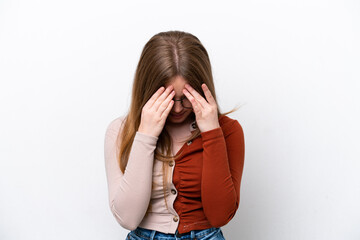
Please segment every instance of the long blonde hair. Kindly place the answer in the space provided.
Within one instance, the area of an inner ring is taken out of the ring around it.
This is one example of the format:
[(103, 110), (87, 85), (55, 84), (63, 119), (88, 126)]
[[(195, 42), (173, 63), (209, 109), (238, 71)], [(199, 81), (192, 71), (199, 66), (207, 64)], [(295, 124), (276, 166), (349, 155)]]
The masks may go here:
[[(201, 88), (202, 83), (206, 84), (215, 100), (217, 102), (209, 56), (205, 48), (197, 37), (189, 33), (181, 31), (168, 31), (166, 32), (161, 32), (153, 36), (145, 45), (142, 52), (136, 70), (132, 90), (131, 103), (130, 108), (124, 118), (122, 130), (118, 135), (118, 151), (117, 156), (120, 169), (124, 173), (128, 160), (133, 141), (140, 124), (141, 118), (141, 112), (144, 105), (158, 89), (166, 84), (172, 79), (177, 76), (181, 76), (199, 93), (206, 99)], [(168, 170), (169, 166), (168, 162), (175, 161), (175, 158), (182, 153), (172, 157), (171, 149), (173, 145), (169, 134), (164, 127), (158, 138), (156, 149), (154, 153), (154, 158), (163, 162), (163, 184), (165, 204), (167, 208), (166, 197), (167, 185), (164, 179), (168, 179)], [(200, 131), (197, 127), (190, 137), (183, 142), (192, 140), (200, 136)], [(234, 112), (238, 107), (226, 113), (220, 113), (220, 106), (218, 105), (218, 117)], [(195, 120), (194, 112), (192, 112), (192, 118)]]

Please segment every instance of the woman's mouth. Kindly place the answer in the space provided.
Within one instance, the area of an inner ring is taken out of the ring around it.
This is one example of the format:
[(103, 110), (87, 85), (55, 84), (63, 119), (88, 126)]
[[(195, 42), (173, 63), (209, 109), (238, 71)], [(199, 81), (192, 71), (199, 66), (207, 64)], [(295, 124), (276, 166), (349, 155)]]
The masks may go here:
[(182, 114), (171, 114), (172, 117), (177, 118), (181, 118), (183, 116), (183, 112)]

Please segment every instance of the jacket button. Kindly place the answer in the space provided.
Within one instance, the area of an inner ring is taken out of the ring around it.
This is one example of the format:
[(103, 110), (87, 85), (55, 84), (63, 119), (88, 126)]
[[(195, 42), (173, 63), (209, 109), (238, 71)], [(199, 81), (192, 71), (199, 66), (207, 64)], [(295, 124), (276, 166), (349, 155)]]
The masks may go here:
[(191, 140), (187, 142), (187, 145), (189, 145), (193, 142)]
[(171, 167), (174, 166), (173, 162), (171, 162), (173, 161), (169, 162), (169, 166)]
[(177, 222), (178, 221), (178, 217), (176, 216), (174, 216), (173, 219), (174, 222)]
[(176, 194), (176, 190), (175, 189), (171, 189), (171, 192), (175, 195)]

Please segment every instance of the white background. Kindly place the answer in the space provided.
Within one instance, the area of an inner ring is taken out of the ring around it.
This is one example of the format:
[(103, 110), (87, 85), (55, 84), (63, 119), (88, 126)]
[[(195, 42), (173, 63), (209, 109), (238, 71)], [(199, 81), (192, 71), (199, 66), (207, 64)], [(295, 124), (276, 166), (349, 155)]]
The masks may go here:
[(233, 220), (222, 228), (227, 240), (343, 240), (360, 239), (360, 126), (360, 83), (360, 2), (348, 0), (327, 1), (323, 0), (281, 1), (210, 1), (84, 1), (78, 0), (48, 1), (2, 0), (0, 4), (0, 115), (0, 239), (5, 240), (66, 240), (124, 239), (129, 231), (121, 227), (111, 214), (108, 201), (103, 152), (104, 131), (110, 122), (128, 109), (134, 73), (143, 47), (152, 36), (160, 31), (179, 30), (192, 33), (202, 41), (210, 56), (218, 99), (221, 110), (227, 111), (240, 104), (242, 108), (228, 116), (238, 120), (244, 129), (246, 147), (240, 206)]

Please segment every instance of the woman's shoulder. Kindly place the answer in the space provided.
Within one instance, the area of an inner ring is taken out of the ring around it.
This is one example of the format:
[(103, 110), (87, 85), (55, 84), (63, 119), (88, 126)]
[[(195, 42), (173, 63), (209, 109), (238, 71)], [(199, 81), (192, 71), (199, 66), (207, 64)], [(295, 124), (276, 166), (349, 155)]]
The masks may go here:
[(110, 122), (107, 127), (106, 132), (112, 131), (119, 132), (120, 129), (122, 125), (123, 124), (126, 117), (125, 115), (121, 115), (123, 116), (118, 116), (118, 117), (110, 121)]
[(238, 120), (227, 116), (228, 115), (221, 115), (219, 119), (219, 123), (221, 127), (222, 128), (224, 133), (226, 134), (230, 132), (238, 130), (242, 131), (242, 127)]
[(219, 121), (220, 125), (231, 125), (235, 123), (236, 121), (237, 123), (237, 120), (226, 115), (222, 115), (219, 117)]

